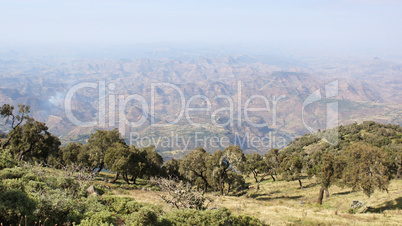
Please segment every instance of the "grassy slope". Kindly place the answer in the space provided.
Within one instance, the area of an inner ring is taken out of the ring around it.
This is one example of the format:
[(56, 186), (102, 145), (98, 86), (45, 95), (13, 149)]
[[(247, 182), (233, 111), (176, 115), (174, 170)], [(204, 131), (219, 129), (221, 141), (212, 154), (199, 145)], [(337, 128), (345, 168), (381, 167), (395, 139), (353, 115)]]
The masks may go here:
[[(218, 207), (222, 206), (231, 210), (233, 214), (245, 214), (257, 217), (266, 224), (274, 225), (295, 224), (322, 224), (327, 225), (331, 224), (380, 225), (388, 224), (395, 225), (402, 224), (402, 180), (393, 180), (390, 185), (388, 193), (377, 191), (369, 198), (359, 191), (352, 193), (350, 188), (341, 188), (334, 186), (330, 188), (331, 197), (325, 198), (322, 206), (315, 204), (317, 198), (319, 187), (315, 184), (314, 179), (304, 179), (303, 184), (306, 188), (300, 191), (297, 180), (293, 182), (279, 181), (274, 182), (270, 179), (262, 183), (260, 191), (251, 190), (245, 195), (240, 197), (228, 196), (219, 197), (214, 193), (210, 193), (206, 195), (214, 201), (209, 206)], [(130, 196), (141, 202), (151, 203), (162, 206), (166, 212), (172, 208), (166, 204), (158, 197), (159, 192), (130, 189), (131, 186), (124, 186), (128, 190), (120, 188), (116, 185), (106, 184), (113, 189), (114, 194), (122, 196)], [(367, 203), (362, 209), (364, 209), (367, 205), (373, 208), (371, 213), (348, 214), (348, 210), (350, 205), (353, 200), (358, 200)], [(251, 177), (246, 180), (253, 186), (254, 183)], [(138, 180), (139, 185), (145, 185), (146, 181)], [(105, 177), (111, 177), (114, 175), (104, 174)], [(119, 184), (124, 185), (124, 181), (118, 181)], [(97, 183), (105, 183), (98, 181)]]

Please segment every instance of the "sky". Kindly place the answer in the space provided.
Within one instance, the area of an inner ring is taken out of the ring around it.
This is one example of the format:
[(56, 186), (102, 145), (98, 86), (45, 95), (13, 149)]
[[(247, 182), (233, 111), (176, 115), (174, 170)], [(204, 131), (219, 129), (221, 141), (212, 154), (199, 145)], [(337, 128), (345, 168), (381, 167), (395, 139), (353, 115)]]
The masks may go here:
[(1, 0), (0, 5), (0, 45), (5, 48), (28, 45), (59, 45), (63, 44), (98, 45), (126, 45), (142, 43), (173, 43), (215, 45), (231, 44), (251, 45), (289, 49), (304, 49), (328, 51), (362, 51), (395, 54), (402, 52), (402, 1), (382, 0), (274, 0), (252, 0), (248, 1), (232, 0), (210, 0), (196, 1), (172, 0), (168, 1), (156, 0), (54, 0)]

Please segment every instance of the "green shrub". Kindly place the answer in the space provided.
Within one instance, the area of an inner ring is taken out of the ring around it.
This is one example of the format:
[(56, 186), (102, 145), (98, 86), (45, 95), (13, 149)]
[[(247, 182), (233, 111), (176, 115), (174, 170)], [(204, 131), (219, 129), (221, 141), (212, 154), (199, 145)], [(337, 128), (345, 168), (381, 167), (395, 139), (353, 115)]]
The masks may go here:
[(27, 182), (32, 181), (40, 181), (40, 178), (33, 173), (32, 172), (28, 172), (24, 174), (21, 178), (25, 181)]
[(138, 203), (133, 203), (136, 201), (132, 199), (133, 198), (111, 196), (107, 195), (109, 196), (103, 196), (102, 199), (102, 203), (107, 206), (109, 207), (109, 211), (118, 213), (119, 214), (130, 214), (136, 211), (138, 211), (138, 209), (142, 207), (142, 205)]
[(226, 225), (230, 225), (230, 214), (231, 214), (229, 210), (225, 208), (222, 208), (218, 210), (202, 210), (186, 209), (182, 209), (166, 213), (163, 217), (162, 221), (168, 222), (173, 225)]
[(32, 218), (36, 203), (33, 199), (29, 198), (27, 194), (20, 190), (9, 190), (0, 193), (0, 222), (6, 225), (9, 224), (14, 224), (16, 225), (21, 218), (27, 216), (28, 218)]
[[(96, 212), (87, 212), (85, 213), (86, 217), (82, 222), (81, 220), (81, 225), (89, 225), (93, 226), (94, 225), (98, 225), (106, 223), (108, 223), (104, 225), (113, 224), (116, 222), (116, 214), (106, 210), (102, 210), (104, 211)], [(90, 223), (96, 223), (94, 224), (88, 224)]]
[(230, 216), (230, 221), (232, 225), (244, 226), (253, 225), (258, 226), (263, 225), (260, 221), (260, 220), (254, 217), (243, 215), (240, 215), (236, 216)]
[(24, 191), (26, 182), (20, 179), (6, 179), (2, 180), (2, 186), (3, 190), (19, 190)]
[(0, 178), (5, 179), (10, 179), (21, 178), (24, 174), (28, 173), (25, 170), (19, 167), (15, 167), (17, 168), (6, 168), (0, 171)]
[(89, 219), (85, 219), (78, 225), (83, 226), (108, 226), (113, 225), (113, 224), (105, 222), (100, 221), (102, 220), (96, 219), (92, 219), (93, 218)]
[(57, 187), (59, 189), (74, 191), (74, 192), (78, 191), (79, 187), (79, 185), (75, 179), (71, 177), (58, 177), (56, 181)]
[(17, 162), (8, 151), (1, 150), (0, 153), (0, 170), (7, 168), (11, 168), (17, 165)]
[(158, 225), (158, 217), (156, 213), (152, 210), (148, 208), (142, 208), (137, 212), (135, 212), (127, 216), (125, 220), (126, 225), (144, 226), (148, 226)]
[(46, 192), (32, 193), (33, 197), (37, 203), (37, 205), (34, 213), (38, 218), (38, 220), (44, 220), (47, 218), (49, 223), (54, 224), (62, 224), (66, 222), (78, 222), (84, 217), (84, 213), (86, 208), (85, 202), (80, 201), (80, 200), (70, 196), (68, 191), (57, 189), (54, 190), (46, 190)]
[(130, 201), (126, 203), (126, 207), (125, 207), (128, 213), (132, 213), (137, 212), (140, 210), (143, 205), (135, 201)]

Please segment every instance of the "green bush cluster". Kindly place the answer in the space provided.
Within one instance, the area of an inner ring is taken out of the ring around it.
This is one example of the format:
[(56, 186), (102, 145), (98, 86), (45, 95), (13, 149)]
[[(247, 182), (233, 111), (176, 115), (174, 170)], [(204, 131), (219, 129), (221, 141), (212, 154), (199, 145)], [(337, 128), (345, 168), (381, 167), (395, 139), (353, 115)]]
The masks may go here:
[(245, 216), (232, 216), (229, 210), (224, 208), (217, 210), (206, 210), (182, 209), (164, 213), (159, 207), (147, 204), (142, 204), (129, 197), (122, 197), (110, 195), (106, 193), (103, 195), (89, 195), (85, 192), (81, 192), (88, 186), (80, 188), (78, 182), (74, 178), (57, 175), (49, 170), (46, 176), (35, 174), (41, 171), (36, 165), (31, 168), (24, 167), (7, 168), (0, 171), (0, 221), (4, 224), (19, 224), (19, 221), (27, 219), (28, 224), (33, 224), (40, 221), (52, 225), (56, 224), (61, 225), (65, 224), (86, 225), (183, 225), (260, 225), (258, 219)]

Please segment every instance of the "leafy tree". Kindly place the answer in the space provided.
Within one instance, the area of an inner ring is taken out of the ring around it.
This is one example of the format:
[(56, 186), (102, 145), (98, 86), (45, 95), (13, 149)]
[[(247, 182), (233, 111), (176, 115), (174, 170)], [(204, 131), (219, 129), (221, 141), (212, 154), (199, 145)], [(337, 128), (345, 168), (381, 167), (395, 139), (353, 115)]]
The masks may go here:
[(67, 146), (61, 148), (61, 155), (63, 164), (70, 165), (76, 163), (74, 164), (79, 164), (80, 160), (79, 159), (79, 155), (80, 153), (83, 149), (83, 145), (82, 143), (78, 143), (70, 142), (70, 143), (66, 145)]
[(104, 166), (104, 159), (107, 149), (112, 146), (116, 143), (125, 144), (125, 142), (121, 137), (120, 139), (120, 134), (117, 129), (115, 129), (110, 131), (106, 130), (97, 130), (95, 133), (91, 134), (91, 135), (88, 141), (88, 162), (91, 167), (96, 168), (99, 173), (103, 168)]
[(346, 184), (354, 189), (361, 188), (366, 195), (369, 196), (374, 192), (375, 188), (379, 188), (381, 190), (387, 190), (389, 183), (390, 176), (389, 171), (386, 160), (386, 153), (380, 149), (362, 142), (358, 142), (353, 144), (352, 144), (346, 148), (343, 154), (345, 158), (346, 166), (344, 170), (343, 179)]
[(132, 163), (133, 157), (132, 153), (131, 153), (129, 148), (126, 144), (118, 143), (114, 143), (112, 146), (107, 149), (104, 160), (105, 162), (106, 168), (114, 172), (116, 172), (116, 176), (113, 182), (117, 180), (118, 176), (121, 174), (124, 180), (129, 184), (130, 184), (128, 177), (128, 175), (130, 172), (130, 167)]
[(18, 160), (22, 160), (24, 156), (45, 160), (52, 152), (57, 152), (60, 145), (59, 139), (48, 132), (48, 128), (44, 123), (36, 121), (32, 118), (28, 118), (26, 122), (21, 126), (15, 128), (9, 133), (14, 133), (10, 137), (9, 148), (14, 155), (17, 156)]
[(184, 178), (182, 176), (179, 171), (180, 167), (180, 160), (172, 159), (168, 159), (170, 160), (165, 161), (162, 167), (162, 169), (165, 174), (165, 176), (172, 178), (176, 178), (180, 180), (184, 180)]
[(279, 149), (278, 149), (274, 148), (276, 149), (271, 149), (265, 156), (264, 160), (266, 164), (265, 163), (265, 167), (266, 167), (264, 171), (270, 175), (274, 182), (276, 180), (274, 176), (273, 177), (274, 173), (276, 176), (276, 170), (280, 168), (279, 151)]
[(245, 173), (249, 174), (252, 173), (256, 183), (258, 182), (258, 175), (261, 171), (262, 165), (264, 164), (263, 157), (258, 153), (251, 153), (253, 154), (248, 154), (245, 156), (246, 158), (245, 166), (244, 167)]
[(301, 153), (286, 153), (288, 154), (283, 153), (279, 158), (283, 160), (280, 161), (280, 169), (282, 177), (287, 181), (291, 181), (298, 180), (301, 189), (303, 189), (302, 182), (301, 182), (303, 166), (303, 152)]
[(30, 118), (28, 115), (30, 112), (30, 107), (27, 105), (18, 104), (19, 110), (17, 114), (14, 113), (14, 105), (4, 104), (0, 109), (0, 117), (4, 119), (6, 123), (11, 123), (11, 130), (9, 134), (8, 135), (8, 139), (2, 145), (3, 149), (8, 146), (11, 140), (15, 135), (14, 130), (15, 130), (20, 127), (21, 124), (26, 120)]
[(402, 139), (399, 140), (401, 140), (400, 144), (398, 139), (395, 144), (388, 145), (390, 146), (385, 147), (385, 151), (387, 154), (387, 160), (390, 171), (393, 176), (394, 174), (396, 179), (401, 179), (402, 177)]
[(309, 157), (314, 160), (309, 163), (312, 163), (311, 167), (307, 171), (309, 177), (315, 176), (317, 183), (321, 185), (318, 197), (317, 203), (321, 205), (323, 200), (324, 192), (325, 190), (327, 198), (330, 195), (328, 190), (331, 185), (341, 179), (343, 169), (345, 165), (343, 161), (339, 156), (335, 156), (332, 152), (328, 151), (323, 152), (321, 151), (317, 151)]
[(180, 167), (179, 171), (186, 179), (190, 181), (195, 182), (197, 178), (200, 178), (203, 182), (204, 188), (204, 192), (207, 192), (207, 188), (210, 187), (208, 180), (207, 169), (208, 171), (208, 162), (211, 155), (202, 148), (197, 148), (197, 149), (193, 151), (184, 157), (184, 158), (180, 163)]
[(223, 151), (218, 150), (210, 157), (210, 161), (208, 163), (208, 169), (210, 181), (220, 192), (220, 196), (224, 194), (225, 183), (228, 187), (227, 193), (228, 194), (234, 183), (238, 182), (235, 175), (240, 171), (244, 169), (245, 156), (239, 146), (229, 146)]
[(148, 178), (149, 178), (160, 175), (162, 166), (163, 164), (163, 159), (161, 155), (157, 152), (154, 146), (148, 146), (150, 147), (142, 148), (140, 151), (144, 154), (145, 160), (145, 167), (144, 165), (142, 176)]
[(280, 168), (279, 149), (272, 149), (266, 154), (265, 155), (263, 161), (260, 165), (260, 171), (263, 173), (260, 179), (257, 183), (256, 190), (258, 191), (260, 187), (260, 183), (263, 181), (266, 176), (270, 175), (274, 182), (276, 180), (274, 176), (274, 174), (275, 176), (278, 169), (280, 172)]

